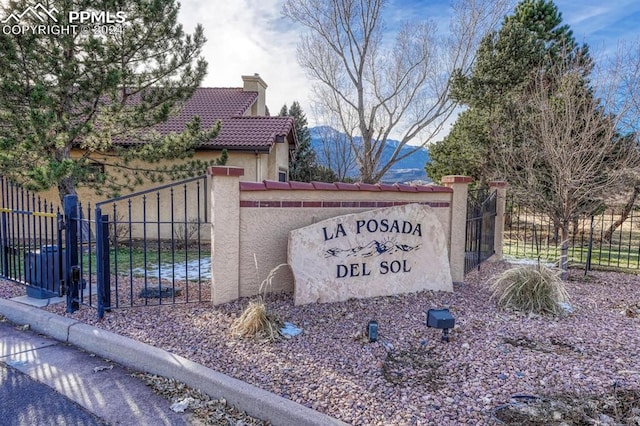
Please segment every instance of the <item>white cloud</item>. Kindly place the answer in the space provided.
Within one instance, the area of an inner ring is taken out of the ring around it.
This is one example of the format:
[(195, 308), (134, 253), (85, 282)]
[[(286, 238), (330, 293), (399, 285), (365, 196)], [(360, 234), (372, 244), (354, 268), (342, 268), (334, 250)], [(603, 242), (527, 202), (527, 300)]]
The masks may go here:
[(259, 73), (268, 86), (267, 93), (267, 104), (272, 115), (277, 114), (283, 104), (289, 105), (297, 99), (309, 116), (308, 82), (296, 59), (296, 45), (298, 33), (292, 29), (292, 24), (281, 17), (280, 11), (282, 2), (278, 0), (240, 0), (236, 1), (216, 0), (205, 2), (193, 0), (183, 0), (179, 19), (190, 33), (198, 22), (202, 24), (208, 41), (204, 49), (204, 55), (209, 63), (209, 72), (202, 86), (217, 87), (242, 87), (241, 76)]
[[(308, 118), (311, 125), (315, 125), (311, 104), (311, 82), (298, 64), (296, 57), (296, 46), (302, 30), (280, 15), (283, 0), (211, 0), (207, 2), (196, 0), (183, 0), (180, 17), (186, 31), (192, 32), (196, 23), (202, 23), (208, 41), (203, 52), (209, 63), (209, 73), (202, 85), (212, 87), (242, 87), (241, 75), (259, 73), (268, 85), (267, 104), (272, 114), (277, 114), (283, 104), (290, 105), (293, 100), (299, 101)], [(595, 49), (612, 48), (619, 39), (637, 40), (640, 33), (640, 3), (636, 0), (622, 0), (607, 3), (601, 0), (555, 0), (565, 22), (571, 26), (578, 41), (587, 43)], [(436, 19), (442, 32), (447, 30), (445, 16), (450, 4), (449, 0), (442, 0), (426, 3), (419, 1), (405, 3), (406, 0), (393, 0), (389, 9), (389, 29), (396, 23), (407, 18), (423, 19), (428, 18)]]
[(621, 0), (614, 2), (608, 2), (600, 0), (585, 0), (578, 2), (571, 0), (559, 0), (555, 2), (562, 14), (564, 23), (570, 25), (577, 40), (595, 46), (603, 44), (614, 44), (623, 39), (630, 40), (636, 40), (640, 32), (637, 24), (640, 19), (640, 3), (636, 0)]

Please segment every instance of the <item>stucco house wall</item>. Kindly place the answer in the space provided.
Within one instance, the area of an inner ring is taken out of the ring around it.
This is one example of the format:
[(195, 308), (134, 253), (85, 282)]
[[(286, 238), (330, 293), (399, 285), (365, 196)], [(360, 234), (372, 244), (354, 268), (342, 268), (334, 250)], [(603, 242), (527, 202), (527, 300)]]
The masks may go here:
[[(280, 180), (283, 176), (288, 180), (289, 159), (297, 144), (293, 117), (271, 117), (266, 115), (266, 93), (267, 85), (258, 74), (243, 76), (243, 87), (229, 88), (198, 88), (191, 99), (185, 104), (179, 114), (168, 121), (157, 126), (156, 130), (161, 134), (179, 131), (196, 115), (200, 117), (202, 128), (209, 128), (220, 120), (222, 127), (216, 138), (202, 145), (195, 153), (193, 160), (210, 161), (220, 157), (223, 149), (227, 149), (228, 157), (227, 166), (244, 168), (245, 174), (240, 178), (244, 181)], [(85, 208), (109, 198), (107, 194), (99, 195), (89, 188), (79, 186), (78, 193), (79, 199)], [(141, 169), (175, 165), (181, 161), (166, 160), (155, 164), (148, 164), (140, 161), (131, 163), (129, 167)], [(62, 205), (56, 187), (39, 194), (54, 204), (54, 208)], [(135, 186), (133, 192), (145, 191), (170, 182), (168, 178), (161, 182), (146, 181), (142, 184)], [(118, 158), (102, 157), (92, 154), (93, 161), (104, 164), (105, 169), (110, 169), (109, 164), (117, 164)], [(133, 221), (143, 221), (141, 205), (137, 205), (135, 209)], [(168, 197), (162, 195), (160, 203), (163, 211), (171, 207)], [(72, 151), (73, 158), (85, 154), (82, 150), (76, 149)], [(180, 209), (175, 211), (177, 220), (182, 220), (183, 213)], [(122, 145), (135, 145), (137, 141), (123, 141)], [(129, 195), (131, 191), (123, 190), (120, 195)], [(153, 213), (149, 213), (148, 220), (154, 220)], [(203, 176), (207, 170), (202, 170)]]

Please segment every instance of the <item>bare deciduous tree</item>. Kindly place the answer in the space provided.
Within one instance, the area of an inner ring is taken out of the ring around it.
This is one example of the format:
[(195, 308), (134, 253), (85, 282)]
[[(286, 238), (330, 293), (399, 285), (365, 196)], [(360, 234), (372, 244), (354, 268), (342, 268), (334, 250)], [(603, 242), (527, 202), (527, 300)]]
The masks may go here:
[(617, 100), (611, 105), (612, 111), (619, 116), (619, 126), (621, 131), (627, 134), (640, 134), (640, 43), (640, 38), (634, 42), (623, 41), (619, 43), (615, 52), (607, 57), (608, 60), (601, 62), (600, 66), (595, 69), (597, 81), (614, 87)]
[[(283, 14), (311, 30), (302, 40), (298, 48), (298, 60), (317, 83), (314, 87), (316, 101), (322, 109), (336, 117), (353, 150), (363, 182), (377, 182), (396, 162), (416, 151), (401, 154), (401, 149), (411, 141), (419, 140), (416, 150), (428, 143), (442, 128), (445, 122), (454, 112), (455, 104), (448, 96), (450, 77), (456, 68), (466, 72), (473, 60), (477, 45), (482, 36), (496, 25), (509, 7), (510, 0), (460, 0), (455, 3), (448, 36), (442, 36), (434, 22), (428, 20), (404, 24), (399, 27), (393, 43), (383, 41), (390, 33), (385, 30), (383, 16), (386, 0), (287, 0), (283, 8)], [(391, 133), (400, 134), (400, 142), (387, 162), (382, 165), (381, 156), (388, 137)]]
[[(637, 166), (637, 147), (634, 139), (620, 135), (619, 130), (626, 109), (620, 102), (614, 81), (598, 80), (598, 85), (594, 89), (585, 81), (579, 58), (566, 55), (564, 61), (559, 61), (556, 66), (539, 71), (530, 88), (513, 102), (514, 120), (510, 123), (494, 123), (494, 133), (503, 151), (500, 166), (512, 189), (521, 200), (527, 200), (538, 209), (548, 214), (561, 234), (562, 239), (560, 264), (563, 280), (567, 278), (567, 261), (570, 225), (581, 215), (592, 213), (613, 191), (618, 191), (627, 178), (627, 172)], [(616, 105), (618, 114), (610, 113)]]
[(349, 144), (340, 133), (331, 127), (325, 126), (318, 129), (318, 136), (321, 142), (321, 148), (318, 155), (323, 161), (329, 169), (333, 170), (338, 181), (344, 181), (353, 176), (349, 173), (354, 169), (355, 163), (354, 155)]
[[(620, 117), (619, 131), (628, 137), (637, 139), (640, 132), (640, 46), (637, 39), (635, 43), (621, 42), (618, 46), (615, 54), (609, 56), (609, 60), (603, 62), (602, 67), (598, 69), (599, 80), (613, 82), (616, 88), (616, 101), (612, 106), (612, 111)], [(626, 199), (618, 220), (611, 224), (604, 234), (605, 240), (611, 240), (614, 233), (628, 218), (635, 205), (640, 192), (640, 170), (631, 170), (627, 173), (628, 179), (622, 192)]]
[(336, 128), (340, 126), (335, 122), (335, 117), (315, 108), (314, 113), (318, 121), (326, 125), (316, 127), (315, 131), (320, 142), (320, 146), (316, 153), (319, 162), (330, 169), (334, 172), (338, 181), (344, 181), (348, 179), (351, 172), (355, 169), (356, 165), (355, 157), (349, 142), (345, 138)]

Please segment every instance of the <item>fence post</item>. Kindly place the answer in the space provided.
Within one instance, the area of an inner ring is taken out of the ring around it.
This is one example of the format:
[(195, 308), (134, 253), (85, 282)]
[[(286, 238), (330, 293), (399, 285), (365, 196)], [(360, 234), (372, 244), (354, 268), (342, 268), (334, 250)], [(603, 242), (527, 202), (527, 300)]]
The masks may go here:
[(1, 251), (0, 255), (2, 258), (1, 262), (2, 264), (2, 277), (9, 277), (9, 259), (8, 252), (9, 248), (8, 237), (7, 214), (5, 211), (0, 214), (0, 245)]
[(215, 166), (208, 169), (208, 173), (211, 177), (211, 193), (210, 202), (212, 275), (211, 301), (215, 305), (235, 300), (239, 297), (240, 220), (240, 176), (244, 176), (244, 169), (236, 167)]
[(588, 245), (587, 257), (585, 267), (585, 277), (587, 274), (591, 269), (591, 265), (593, 249), (593, 243), (594, 221), (594, 216), (592, 213), (590, 221), (590, 229)]
[(110, 276), (109, 241), (109, 215), (102, 215), (101, 207), (96, 207), (96, 256), (97, 272), (96, 270), (97, 280), (98, 318), (103, 319), (105, 310), (110, 311), (111, 305)]
[(2, 267), (2, 277), (9, 277), (8, 256), (8, 249), (9, 247), (8, 240), (7, 213), (5, 209), (6, 183), (4, 176), (0, 176), (0, 188), (3, 192), (0, 195), (1, 206), (3, 210), (0, 214), (0, 246), (1, 252), (0, 252)]
[(465, 242), (467, 211), (467, 207), (468, 185), (474, 180), (470, 177), (466, 176), (451, 175), (442, 177), (442, 183), (446, 186), (452, 188), (453, 192), (450, 214), (451, 214), (450, 227), (450, 264), (451, 274), (453, 282), (464, 282), (465, 250)]
[(499, 261), (503, 259), (503, 251), (504, 229), (505, 223), (506, 201), (506, 193), (508, 185), (505, 181), (493, 181), (489, 183), (490, 188), (496, 190), (496, 209), (494, 241), (494, 247), (495, 253), (490, 260), (493, 261)]
[(79, 295), (78, 282), (74, 282), (73, 275), (73, 267), (77, 267), (78, 263), (78, 228), (77, 223), (79, 214), (78, 197), (75, 195), (64, 195), (63, 204), (65, 220), (65, 249), (64, 253), (65, 259), (65, 263), (64, 278), (67, 289), (66, 313), (71, 313), (79, 310)]

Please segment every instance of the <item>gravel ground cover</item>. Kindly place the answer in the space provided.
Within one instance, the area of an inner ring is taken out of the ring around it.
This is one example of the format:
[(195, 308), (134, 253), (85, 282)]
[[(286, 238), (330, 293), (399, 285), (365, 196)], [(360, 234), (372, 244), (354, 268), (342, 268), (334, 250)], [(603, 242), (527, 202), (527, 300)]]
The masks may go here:
[[(47, 310), (86, 322), (167, 350), (352, 424), (379, 425), (400, 424), (508, 424), (508, 416), (496, 416), (519, 399), (536, 397), (546, 401), (560, 395), (602, 401), (614, 395), (640, 391), (640, 279), (637, 275), (608, 272), (593, 272), (585, 278), (580, 270), (572, 271), (567, 287), (573, 312), (558, 318), (541, 317), (497, 309), (489, 297), (488, 279), (511, 265), (506, 263), (484, 264), (482, 270), (468, 275), (464, 284), (456, 285), (453, 293), (427, 292), (338, 303), (294, 306), (290, 294), (267, 295), (266, 302), (268, 311), (304, 330), (299, 336), (274, 342), (234, 337), (229, 331), (230, 326), (248, 304), (249, 298), (212, 308), (208, 303), (123, 309), (108, 313), (102, 321), (97, 321), (95, 310), (86, 308), (72, 314), (65, 314), (63, 305), (47, 306)], [(457, 320), (448, 344), (440, 341), (441, 331), (425, 327), (426, 310), (447, 307)], [(575, 424), (575, 416), (563, 418), (563, 410), (555, 409), (550, 421), (525, 423), (519, 417), (519, 424)], [(379, 340), (371, 344), (364, 335), (366, 324), (373, 319), (379, 323)], [(24, 290), (8, 284), (0, 286), (0, 298), (24, 294)], [(640, 406), (632, 406), (624, 424), (640, 424)], [(605, 425), (609, 418), (615, 425), (615, 417), (594, 419)]]

